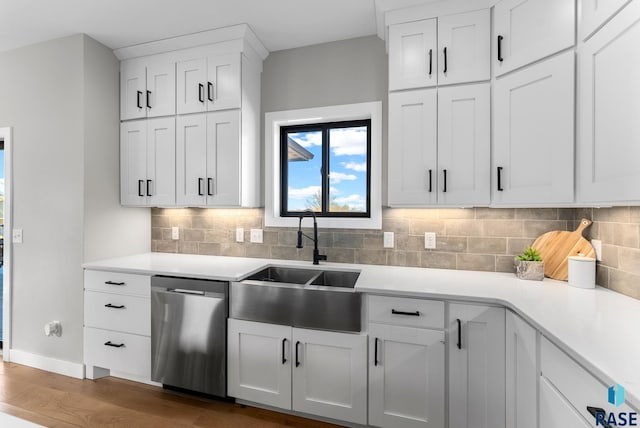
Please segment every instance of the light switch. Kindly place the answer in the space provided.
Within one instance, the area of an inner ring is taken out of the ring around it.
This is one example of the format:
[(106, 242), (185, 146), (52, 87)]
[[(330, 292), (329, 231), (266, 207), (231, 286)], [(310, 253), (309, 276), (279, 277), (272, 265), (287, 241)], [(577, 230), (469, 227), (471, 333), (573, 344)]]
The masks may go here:
[(179, 227), (172, 227), (171, 230), (171, 234), (172, 240), (178, 240), (179, 238)]
[(436, 249), (436, 234), (433, 232), (425, 232), (425, 249)]
[(240, 227), (236, 228), (236, 242), (244, 242), (244, 228)]
[(386, 248), (394, 248), (394, 232), (384, 232), (383, 237), (383, 247)]
[(252, 243), (263, 243), (263, 230), (261, 229), (251, 229), (250, 232), (250, 238)]
[(15, 244), (22, 244), (23, 242), (23, 230), (21, 229), (13, 229), (12, 234), (12, 242)]

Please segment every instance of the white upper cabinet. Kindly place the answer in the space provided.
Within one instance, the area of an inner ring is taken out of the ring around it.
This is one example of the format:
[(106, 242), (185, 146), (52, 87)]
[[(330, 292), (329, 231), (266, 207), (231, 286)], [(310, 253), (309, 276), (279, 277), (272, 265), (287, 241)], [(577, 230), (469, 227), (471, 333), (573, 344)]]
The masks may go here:
[(486, 80), (490, 79), (490, 13), (487, 9), (477, 11), (412, 22), (390, 25), (389, 30), (389, 91)]
[(490, 76), (490, 9), (446, 16), (438, 18), (438, 85), (451, 84), (488, 80)]
[(497, 79), (494, 86), (493, 135), (493, 171), (492, 204), (548, 204), (573, 202), (574, 186), (574, 52), (570, 51)]
[(241, 108), (241, 77), (240, 54), (219, 54), (177, 62), (177, 82), (176, 86), (177, 110), (178, 114), (194, 113), (227, 109)]
[(123, 62), (121, 68), (121, 120), (125, 120), (152, 117), (169, 116), (175, 114), (175, 63), (157, 63), (152, 61), (148, 64), (140, 63), (131, 63)]
[(609, 0), (605, 1), (601, 0), (581, 0), (582, 17), (580, 33), (584, 41), (624, 6), (632, 0)]
[(493, 40), (495, 44), (495, 49), (493, 53), (494, 74), (498, 76), (575, 45), (575, 0), (502, 0), (494, 6), (494, 31)]
[(449, 426), (459, 428), (505, 428), (505, 312), (504, 308), (459, 304), (449, 304), (448, 340), (449, 360)]
[(405, 89), (435, 86), (437, 82), (437, 64), (438, 58), (437, 47), (437, 19), (425, 20), (389, 26), (389, 91)]
[(389, 126), (388, 181), (389, 185), (388, 202), (390, 206), (396, 206), (427, 205), (436, 203), (437, 185), (437, 89), (424, 89), (419, 90), (389, 94)]
[(580, 89), (579, 93), (580, 111), (579, 167), (580, 179), (579, 183), (580, 199), (586, 202), (624, 202), (640, 200), (640, 122), (638, 118), (640, 94), (640, 52), (637, 45), (640, 38), (640, 2), (635, 1), (627, 6), (583, 45), (579, 52)]

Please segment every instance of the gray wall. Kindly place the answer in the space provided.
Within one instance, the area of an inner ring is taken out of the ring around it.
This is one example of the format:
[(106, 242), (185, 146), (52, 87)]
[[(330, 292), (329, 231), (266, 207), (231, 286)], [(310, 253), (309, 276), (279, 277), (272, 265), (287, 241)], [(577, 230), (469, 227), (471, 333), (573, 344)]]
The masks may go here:
[[(133, 253), (148, 249), (149, 212), (126, 211), (118, 205), (112, 188), (118, 189), (117, 61), (111, 52), (84, 36), (78, 35), (22, 48), (0, 54), (0, 126), (13, 127), (13, 225), (24, 230), (24, 243), (13, 246), (12, 348), (57, 359), (75, 362), (82, 362), (83, 288), (81, 263), (85, 260), (85, 250), (90, 258)], [(63, 335), (59, 338), (44, 337), (43, 324), (54, 319), (62, 321)], [(119, 220), (100, 224), (97, 211), (103, 211)], [(129, 223), (121, 229), (113, 229), (109, 226), (122, 226), (126, 219)]]

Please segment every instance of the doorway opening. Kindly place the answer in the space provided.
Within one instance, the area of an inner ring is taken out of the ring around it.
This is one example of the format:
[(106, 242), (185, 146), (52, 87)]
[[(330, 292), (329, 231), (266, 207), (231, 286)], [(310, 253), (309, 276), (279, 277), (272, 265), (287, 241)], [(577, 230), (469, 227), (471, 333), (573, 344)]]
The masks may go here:
[(4, 361), (10, 361), (11, 329), (11, 241), (10, 239), (7, 246), (4, 241), (5, 236), (11, 236), (11, 132), (11, 127), (0, 128), (0, 353)]

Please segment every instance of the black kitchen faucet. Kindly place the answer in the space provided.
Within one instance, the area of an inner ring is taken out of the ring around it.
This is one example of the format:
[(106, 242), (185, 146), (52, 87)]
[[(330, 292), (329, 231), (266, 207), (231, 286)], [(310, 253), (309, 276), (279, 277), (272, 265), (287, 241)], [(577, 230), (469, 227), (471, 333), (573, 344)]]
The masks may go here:
[(314, 242), (313, 259), (313, 264), (318, 265), (320, 260), (327, 260), (327, 256), (319, 254), (318, 245), (318, 237), (317, 222), (315, 213), (310, 210), (305, 211), (311, 214), (313, 218), (313, 229), (314, 227), (313, 237), (308, 236), (302, 232), (301, 225), (304, 215), (300, 215), (299, 220), (299, 226), (297, 238), (297, 243), (296, 248), (300, 249), (303, 248), (302, 241), (303, 236), (313, 241)]

